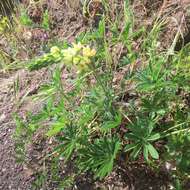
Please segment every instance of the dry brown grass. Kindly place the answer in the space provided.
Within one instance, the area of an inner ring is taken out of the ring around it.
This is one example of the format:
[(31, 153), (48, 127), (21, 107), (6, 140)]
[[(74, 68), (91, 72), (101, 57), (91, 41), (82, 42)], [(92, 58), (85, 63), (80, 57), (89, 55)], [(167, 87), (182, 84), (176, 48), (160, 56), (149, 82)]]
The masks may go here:
[(15, 5), (15, 1), (13, 0), (2, 0), (4, 1), (0, 1), (0, 15), (5, 16), (9, 16), (14, 9)]
[[(153, 0), (148, 0), (142, 1), (134, 0), (133, 6), (134, 10), (134, 14), (137, 28), (143, 26), (144, 26), (148, 29), (152, 27), (156, 21), (160, 20), (164, 20), (166, 24), (161, 32), (160, 37), (161, 50), (162, 49), (167, 49), (173, 44), (174, 40), (178, 34), (178, 41), (177, 39), (178, 44), (187, 43), (185, 39), (187, 39), (186, 36), (189, 35), (190, 27), (190, 16), (188, 12), (188, 8), (190, 4), (190, 0), (157, 0), (151, 1)], [(182, 45), (177, 45), (180, 46)]]

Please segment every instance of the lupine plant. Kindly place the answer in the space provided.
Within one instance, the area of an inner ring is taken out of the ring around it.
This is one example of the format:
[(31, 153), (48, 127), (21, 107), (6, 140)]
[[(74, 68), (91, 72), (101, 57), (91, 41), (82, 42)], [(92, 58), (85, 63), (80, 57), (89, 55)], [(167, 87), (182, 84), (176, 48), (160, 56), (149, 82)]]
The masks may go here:
[[(139, 159), (150, 166), (155, 163), (160, 164), (166, 161), (176, 163), (176, 167), (181, 168), (174, 172), (176, 176), (188, 176), (189, 172), (189, 153), (187, 146), (189, 139), (189, 106), (188, 102), (189, 94), (189, 56), (188, 46), (184, 48), (181, 52), (171, 55), (167, 52), (159, 52), (157, 49), (158, 36), (161, 24), (156, 23), (151, 32), (147, 33), (143, 30), (133, 33), (133, 24), (127, 20), (125, 28), (121, 31), (113, 30), (112, 31), (108, 42), (106, 34), (106, 27), (111, 21), (107, 22), (103, 16), (98, 28), (94, 31), (89, 32), (78, 37), (75, 43), (62, 46), (55, 46), (51, 47), (49, 52), (31, 61), (25, 67), (31, 71), (40, 69), (43, 67), (53, 68), (52, 81), (40, 87), (38, 94), (34, 98), (44, 100), (44, 107), (37, 115), (30, 115), (26, 123), (22, 122), (19, 117), (15, 117), (17, 122), (18, 127), (16, 133), (16, 138), (23, 137), (23, 127), (26, 134), (29, 129), (29, 135), (36, 132), (39, 127), (45, 127), (47, 130), (45, 134), (47, 138), (54, 138), (56, 142), (56, 146), (50, 155), (59, 159), (66, 163), (72, 160), (80, 174), (87, 172), (93, 173), (96, 178), (103, 178), (111, 173), (120, 157), (123, 154), (127, 155), (126, 165)], [(117, 65), (113, 64), (113, 55), (109, 50), (110, 46), (114, 46), (117, 42), (121, 43), (128, 53), (119, 59)], [(114, 88), (114, 73), (128, 65), (127, 71), (118, 85), (121, 92)], [(142, 38), (145, 36), (144, 42), (137, 53), (133, 48), (133, 40), (139, 36)], [(65, 81), (61, 78), (65, 71), (72, 75)], [(135, 94), (131, 96), (125, 101), (123, 97), (128, 93)], [(136, 65), (137, 60), (147, 64)], [(161, 146), (161, 152), (158, 142), (164, 142)], [(185, 93), (188, 99), (183, 98)], [(126, 84), (129, 86), (122, 86)]]

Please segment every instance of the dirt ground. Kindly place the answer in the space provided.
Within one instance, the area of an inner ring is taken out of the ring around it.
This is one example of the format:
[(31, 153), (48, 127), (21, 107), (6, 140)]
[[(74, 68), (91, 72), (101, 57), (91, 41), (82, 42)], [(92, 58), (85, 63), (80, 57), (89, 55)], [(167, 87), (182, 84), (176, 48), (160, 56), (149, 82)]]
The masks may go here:
[[(45, 70), (30, 73), (24, 70), (20, 70), (9, 74), (0, 73), (0, 190), (27, 190), (31, 189), (31, 184), (35, 177), (33, 171), (23, 165), (16, 163), (15, 156), (15, 148), (14, 141), (12, 137), (15, 129), (15, 124), (12, 118), (12, 113), (15, 111), (19, 112), (23, 117), (28, 110), (37, 111), (37, 107), (30, 102), (30, 99), (26, 99), (18, 109), (17, 99), (22, 100), (22, 97), (28, 97), (32, 94), (36, 93), (41, 83), (49, 80), (49, 73)], [(137, 26), (143, 25), (148, 28), (152, 25), (156, 17), (167, 17), (168, 23), (160, 38), (162, 48), (166, 48), (170, 47), (178, 30), (184, 35), (184, 42), (181, 37), (177, 45), (177, 49), (180, 49), (182, 42), (187, 43), (190, 41), (190, 35), (189, 31), (190, 27), (190, 18), (188, 13), (189, 0), (170, 0), (166, 1), (162, 0), (144, 0), (146, 1), (133, 0), (134, 17), (135, 17)], [(119, 164), (112, 174), (103, 181), (98, 181), (94, 182), (90, 176), (81, 176), (76, 181), (76, 185), (72, 189), (90, 190), (97, 189), (122, 190), (165, 190), (170, 189), (170, 179), (168, 178), (168, 174), (164, 169), (160, 172), (156, 173), (142, 165), (138, 165), (124, 166)], [(58, 0), (59, 1), (49, 0), (44, 6), (49, 7), (54, 24), (52, 31), (48, 34), (49, 38), (56, 36), (60, 39), (65, 39), (71, 43), (77, 35), (89, 27), (93, 25), (93, 20), (90, 19), (86, 21), (83, 17), (79, 8), (80, 4), (74, 3), (66, 4), (66, 1)], [(37, 22), (40, 16), (35, 11), (37, 10), (32, 7), (29, 9), (33, 19)], [(21, 85), (20, 84), (19, 94), (15, 95), (14, 88), (14, 82), (18, 80), (19, 77)], [(40, 154), (44, 151), (38, 148), (36, 154), (35, 145), (33, 145), (30, 154), (34, 156)], [(39, 40), (39, 30), (34, 29), (32, 32), (37, 43)], [(48, 184), (50, 185), (43, 188), (49, 190), (57, 189), (55, 184)], [(112, 1), (114, 5), (118, 3), (118, 1)], [(27, 7), (28, 1), (23, 1)]]
[[(5, 190), (19, 190), (29, 189), (30, 184), (31, 176), (28, 175), (28, 171), (22, 165), (17, 163), (15, 159), (15, 147), (14, 143), (13, 136), (15, 129), (15, 124), (13, 120), (13, 113), (17, 111), (17, 109), (21, 115), (23, 115), (32, 108), (34, 111), (34, 105), (30, 103), (30, 101), (23, 102), (23, 107), (18, 110), (17, 103), (16, 105), (17, 100), (26, 95), (26, 94), (30, 94), (35, 91), (42, 82), (46, 81), (47, 77), (44, 77), (45, 72), (42, 71), (38, 72), (30, 73), (24, 70), (20, 70), (10, 75), (4, 75), (0, 76), (0, 169), (1, 167), (0, 174), (0, 189)], [(14, 83), (18, 78), (22, 80), (20, 88), (20, 92), (16, 98), (14, 91)]]
[(24, 178), (24, 175), (22, 175), (23, 168), (22, 166), (15, 163), (14, 154), (14, 143), (12, 139), (12, 135), (14, 131), (15, 127), (15, 125), (11, 118), (12, 109), (14, 104), (14, 101), (11, 92), (11, 86), (15, 80), (15, 76), (13, 75), (14, 76), (10, 76), (7, 78), (0, 78), (0, 131), (0, 169), (1, 167), (0, 174), (0, 188), (1, 190), (6, 189), (15, 189), (15, 190), (19, 188), (24, 189), (24, 188), (27, 183)]

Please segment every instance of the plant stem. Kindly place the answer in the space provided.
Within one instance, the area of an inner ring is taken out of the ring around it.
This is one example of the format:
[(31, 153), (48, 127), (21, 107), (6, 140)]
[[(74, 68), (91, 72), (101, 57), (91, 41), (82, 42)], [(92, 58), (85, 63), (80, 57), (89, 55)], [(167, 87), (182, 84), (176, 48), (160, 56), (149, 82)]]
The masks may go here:
[(166, 134), (161, 135), (160, 139), (161, 138), (164, 138), (169, 136), (177, 134), (181, 132), (188, 132), (186, 133), (190, 132), (190, 128), (186, 128), (188, 129), (183, 129), (179, 130)]

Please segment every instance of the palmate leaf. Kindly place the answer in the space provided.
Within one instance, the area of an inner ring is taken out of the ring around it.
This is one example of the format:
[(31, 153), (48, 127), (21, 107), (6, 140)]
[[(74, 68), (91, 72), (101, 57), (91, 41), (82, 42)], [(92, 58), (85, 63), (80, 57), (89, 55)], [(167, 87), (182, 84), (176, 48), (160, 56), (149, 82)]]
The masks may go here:
[(166, 77), (168, 73), (167, 69), (163, 69), (164, 61), (163, 57), (158, 57), (155, 63), (151, 63), (151, 61), (145, 68), (139, 72), (137, 74), (135, 78), (137, 82), (137, 87), (139, 91), (148, 92), (152, 91), (156, 91), (168, 86), (168, 85), (172, 85), (166, 80)]
[(105, 162), (103, 162), (101, 166), (97, 169), (96, 176), (102, 178), (106, 176), (107, 174), (111, 173), (113, 167), (113, 163), (114, 161), (112, 158), (111, 162), (109, 159), (107, 163)]
[(131, 132), (126, 134), (126, 138), (133, 140), (136, 140), (134, 141), (144, 138), (149, 137), (152, 132), (153, 128), (154, 130), (154, 125), (155, 125), (153, 120), (150, 118), (139, 118), (139, 116), (135, 122), (128, 125), (127, 128), (129, 128)]
[(118, 138), (114, 137), (113, 138), (106, 137), (99, 139), (95, 140), (95, 142), (88, 145), (86, 145), (86, 147), (80, 149), (79, 152), (80, 155), (78, 161), (78, 165), (81, 170), (84, 171), (90, 170), (94, 172), (96, 177), (102, 178), (109, 174), (112, 170), (113, 169), (114, 161), (116, 157), (118, 152), (121, 148), (121, 144)]
[(116, 115), (114, 119), (115, 120), (109, 121), (104, 122), (102, 128), (101, 126), (101, 130), (107, 132), (105, 131), (109, 131), (114, 128), (118, 127), (121, 123), (122, 118), (121, 115)]
[(55, 118), (54, 119), (55, 121), (52, 125), (47, 133), (47, 136), (52, 137), (50, 136), (54, 136), (56, 135), (64, 129), (69, 122), (69, 114), (65, 108), (64, 100), (61, 100), (57, 106), (54, 106), (51, 102), (50, 100), (50, 104), (47, 105), (47, 108), (49, 117)]
[(155, 141), (161, 138), (161, 137), (160, 133), (156, 133), (152, 130), (155, 128), (155, 124), (154, 121), (149, 118), (137, 118), (136, 122), (133, 123), (128, 125), (127, 127), (129, 128), (130, 132), (126, 133), (125, 138), (131, 142), (131, 143), (126, 145), (125, 147), (125, 151), (128, 152), (128, 151), (132, 151), (130, 155), (130, 156), (132, 159), (136, 159), (137, 158), (139, 154), (143, 153), (144, 157), (147, 162), (149, 161), (149, 154), (154, 159), (158, 159), (159, 157), (159, 155), (156, 149), (149, 143)]
[[(162, 116), (163, 115), (168, 111), (168, 104), (170, 97), (171, 99), (171, 93), (173, 92), (169, 92), (165, 90), (160, 90), (160, 91), (154, 94), (146, 96), (141, 98), (142, 104), (141, 103), (142, 108), (142, 112), (143, 111), (150, 113), (153, 112), (151, 113), (156, 113)], [(166, 92), (169, 95), (167, 96), (166, 97)]]
[(77, 109), (76, 115), (77, 113), (79, 116), (78, 120), (77, 122), (79, 126), (84, 126), (88, 125), (90, 121), (92, 121), (96, 112), (95, 108), (94, 110), (94, 105), (93, 105), (88, 102), (84, 102), (84, 103), (80, 105)]
[(60, 145), (56, 147), (55, 152), (58, 152), (60, 155), (60, 157), (63, 157), (65, 162), (66, 161), (72, 156), (72, 154), (74, 151), (76, 147), (78, 142), (79, 142), (79, 138), (77, 130), (77, 126), (76, 126), (69, 125), (65, 127), (63, 131), (63, 136), (58, 138), (60, 142)]
[(149, 153), (150, 155), (153, 159), (159, 159), (159, 155), (156, 149), (149, 143), (148, 143), (144, 145), (140, 143), (136, 143), (138, 144), (129, 144), (125, 146), (125, 152), (127, 152), (133, 150), (130, 155), (130, 156), (132, 159), (136, 159), (137, 157), (141, 152), (141, 150), (143, 151), (143, 155), (144, 157), (147, 162), (149, 161)]

